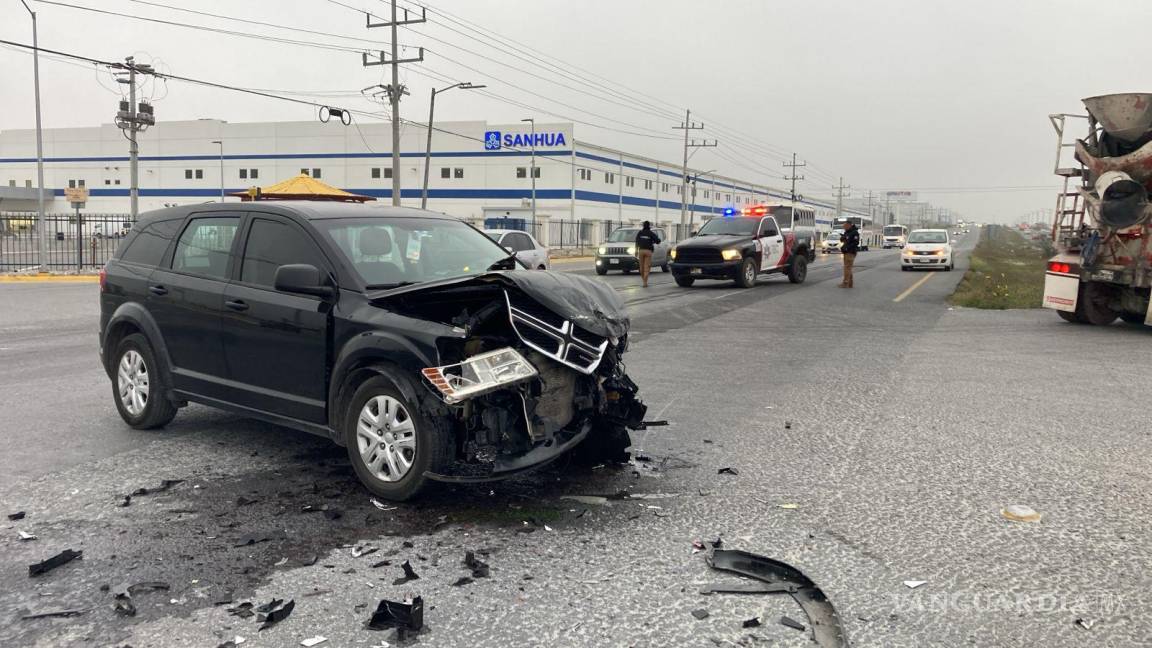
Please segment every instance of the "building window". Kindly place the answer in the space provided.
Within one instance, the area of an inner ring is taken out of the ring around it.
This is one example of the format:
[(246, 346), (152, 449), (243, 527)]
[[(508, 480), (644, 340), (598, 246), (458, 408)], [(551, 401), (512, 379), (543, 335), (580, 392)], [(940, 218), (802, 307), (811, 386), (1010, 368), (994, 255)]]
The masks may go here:
[(379, 179), (381, 176), (381, 169), (377, 167), (375, 168), (371, 168), (371, 178), (375, 179)]
[(241, 168), (243, 169), (239, 169), (239, 178), (242, 179), (247, 179), (248, 177), (248, 171), (249, 170)]
[(313, 168), (312, 171), (312, 177), (317, 179), (321, 178), (321, 169), (319, 168)]
[(590, 181), (591, 177), (591, 169), (579, 168), (579, 176), (581, 180)]
[(31, 188), (32, 186), (32, 181), (29, 179), (28, 178), (25, 182), (25, 187), (27, 188)]
[(651, 180), (645, 180), (644, 183), (644, 188), (647, 190), (651, 190), (653, 186), (653, 181)]
[(69, 188), (85, 187), (85, 180), (81, 179), (77, 180), (75, 179), (71, 179), (67, 182), (69, 183)]
[[(516, 178), (528, 178), (528, 167), (518, 167), (516, 173)], [(534, 167), (532, 170), (532, 175), (537, 179), (541, 177), (540, 172), (541, 171), (540, 167)], [(581, 179), (584, 179), (584, 170), (580, 168), (580, 175)]]
[(301, 168), (299, 172), (303, 175), (309, 175), (309, 169), (305, 168)]
[(115, 179), (114, 182), (115, 185), (119, 185), (121, 184), (121, 180), (119, 179)]
[(252, 179), (258, 179), (259, 175), (258, 174), (258, 169), (250, 169), (249, 172), (249, 177)]
[(111, 185), (111, 180), (109, 179), (105, 179), (104, 182), (105, 185)]
[(454, 171), (454, 178), (459, 179), (465, 178), (464, 177), (464, 169), (462, 168), (455, 168)]
[(186, 169), (185, 172), (185, 179), (189, 180), (193, 178), (193, 171), (190, 169)]
[(663, 192), (667, 192), (669, 191), (669, 187), (668, 183), (661, 183), (661, 191)]
[(630, 176), (625, 176), (625, 183), (627, 187), (634, 187), (635, 183), (635, 178)]
[(604, 176), (604, 182), (607, 184), (615, 184), (615, 175), (612, 173), (606, 172)]
[(441, 179), (449, 179), (451, 176), (451, 168), (444, 167), (440, 169), (441, 173)]
[(14, 179), (10, 179), (9, 182), (9, 186), (12, 187), (16, 187), (16, 180)]
[(196, 169), (195, 172), (195, 178), (198, 179), (203, 179), (203, 170), (201, 169)]

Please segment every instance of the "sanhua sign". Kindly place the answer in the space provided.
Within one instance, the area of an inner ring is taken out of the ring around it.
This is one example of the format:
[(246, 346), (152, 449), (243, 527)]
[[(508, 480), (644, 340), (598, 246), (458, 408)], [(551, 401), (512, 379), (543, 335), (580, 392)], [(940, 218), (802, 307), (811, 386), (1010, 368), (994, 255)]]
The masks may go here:
[(566, 146), (567, 144), (564, 132), (504, 133), (499, 131), (486, 131), (484, 141), (484, 150), (500, 150), (504, 148), (524, 149), (554, 147)]

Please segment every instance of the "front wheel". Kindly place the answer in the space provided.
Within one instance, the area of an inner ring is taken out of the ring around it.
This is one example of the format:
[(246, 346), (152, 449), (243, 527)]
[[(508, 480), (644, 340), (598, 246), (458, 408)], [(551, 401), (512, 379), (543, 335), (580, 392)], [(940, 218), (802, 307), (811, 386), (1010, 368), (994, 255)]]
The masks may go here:
[(901, 266), (901, 270), (906, 272), (911, 270), (911, 268), (907, 266)]
[(597, 265), (595, 270), (596, 270), (597, 275), (603, 276), (606, 275), (608, 271), (606, 267), (601, 266)]
[(755, 285), (757, 272), (755, 259), (751, 257), (746, 257), (741, 265), (740, 272), (736, 280), (736, 286), (747, 289)]
[(424, 475), (425, 471), (439, 472), (450, 459), (451, 438), (441, 422), (431, 420), (406, 398), (391, 380), (383, 376), (376, 376), (363, 383), (354, 394), (345, 418), (344, 439), (349, 458), (359, 479), (373, 495), (393, 501), (405, 501), (415, 496), (427, 486), (430, 481)]
[(660, 267), (662, 271), (662, 272), (666, 273), (670, 272), (670, 268), (668, 262), (664, 262)]
[(687, 288), (688, 287), (692, 287), (694, 283), (694, 278), (687, 276), (676, 276), (675, 281), (678, 286)]
[(156, 355), (150, 343), (144, 335), (137, 333), (123, 338), (117, 346), (115, 355), (116, 361), (113, 383), (114, 398), (118, 412), (127, 424), (136, 429), (150, 429), (163, 427), (175, 417), (177, 408), (166, 396), (160, 377)]
[(808, 264), (806, 257), (800, 256), (794, 259), (789, 269), (788, 274), (789, 281), (794, 284), (798, 284), (803, 283), (806, 278)]

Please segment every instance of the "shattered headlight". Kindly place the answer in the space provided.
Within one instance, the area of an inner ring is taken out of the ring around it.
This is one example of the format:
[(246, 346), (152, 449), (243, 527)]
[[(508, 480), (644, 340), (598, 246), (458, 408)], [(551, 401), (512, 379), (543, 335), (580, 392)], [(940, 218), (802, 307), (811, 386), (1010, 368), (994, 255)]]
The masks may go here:
[(445, 401), (449, 403), (457, 403), (467, 399), (537, 375), (537, 369), (514, 349), (506, 348), (473, 356), (457, 364), (422, 369), (423, 376), (443, 395)]

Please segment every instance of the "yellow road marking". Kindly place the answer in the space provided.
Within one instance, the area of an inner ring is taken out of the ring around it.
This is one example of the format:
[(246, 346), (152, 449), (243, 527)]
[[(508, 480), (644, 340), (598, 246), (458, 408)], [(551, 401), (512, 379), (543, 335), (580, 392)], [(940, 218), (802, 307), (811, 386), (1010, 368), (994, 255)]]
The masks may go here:
[(94, 283), (98, 281), (98, 275), (59, 275), (44, 274), (40, 275), (0, 275), (0, 283), (30, 283), (35, 282), (54, 283)]
[(894, 297), (893, 302), (899, 303), (929, 280), (937, 273), (933, 271), (919, 280), (914, 284), (895, 298)]

